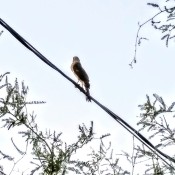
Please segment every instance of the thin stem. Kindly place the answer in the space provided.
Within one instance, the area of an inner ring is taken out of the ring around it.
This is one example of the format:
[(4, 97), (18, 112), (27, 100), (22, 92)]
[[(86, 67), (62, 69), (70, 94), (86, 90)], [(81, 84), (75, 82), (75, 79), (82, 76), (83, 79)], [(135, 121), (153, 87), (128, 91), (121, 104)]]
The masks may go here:
[(133, 63), (136, 63), (137, 51), (138, 43), (139, 35), (141, 28), (149, 22), (151, 21), (159, 15), (164, 12), (168, 10), (167, 9), (163, 10), (159, 9), (161, 11), (159, 12), (152, 17), (147, 20), (140, 25), (139, 26), (138, 30), (137, 31), (135, 43), (134, 48), (134, 57), (130, 64), (128, 64), (132, 67), (130, 68), (133, 68)]

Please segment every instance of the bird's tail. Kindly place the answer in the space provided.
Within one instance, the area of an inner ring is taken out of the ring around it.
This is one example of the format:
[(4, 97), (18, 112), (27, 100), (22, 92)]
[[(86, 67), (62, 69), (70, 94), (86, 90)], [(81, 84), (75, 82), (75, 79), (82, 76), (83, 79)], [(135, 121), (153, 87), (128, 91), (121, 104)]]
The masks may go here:
[(86, 97), (86, 101), (91, 102), (90, 93), (88, 88), (86, 88), (87, 96)]
[(86, 101), (91, 102), (90, 93), (89, 88), (90, 90), (90, 86), (89, 82), (85, 82), (85, 87), (87, 95), (86, 97)]

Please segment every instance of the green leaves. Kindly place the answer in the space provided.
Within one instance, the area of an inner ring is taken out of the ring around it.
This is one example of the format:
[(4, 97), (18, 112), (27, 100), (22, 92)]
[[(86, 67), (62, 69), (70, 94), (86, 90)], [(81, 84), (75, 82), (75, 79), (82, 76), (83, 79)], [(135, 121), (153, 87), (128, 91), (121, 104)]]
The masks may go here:
[(159, 8), (159, 5), (154, 3), (147, 3), (147, 5), (154, 7)]

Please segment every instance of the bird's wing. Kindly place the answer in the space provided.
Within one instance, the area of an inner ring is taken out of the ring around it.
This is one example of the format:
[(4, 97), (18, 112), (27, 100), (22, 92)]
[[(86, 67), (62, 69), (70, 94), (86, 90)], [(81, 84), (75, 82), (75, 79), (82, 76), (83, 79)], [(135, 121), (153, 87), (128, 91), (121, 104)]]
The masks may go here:
[(89, 82), (89, 78), (86, 72), (81, 65), (81, 63), (77, 62), (76, 62), (72, 64), (71, 68), (78, 78), (80, 80), (84, 82)]

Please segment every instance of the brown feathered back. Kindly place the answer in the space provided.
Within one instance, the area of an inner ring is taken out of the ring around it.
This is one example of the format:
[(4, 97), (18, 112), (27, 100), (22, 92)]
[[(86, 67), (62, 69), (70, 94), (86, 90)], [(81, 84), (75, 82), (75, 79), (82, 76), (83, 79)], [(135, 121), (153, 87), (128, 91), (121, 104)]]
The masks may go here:
[[(76, 55), (74, 58), (73, 56), (73, 61), (71, 65), (71, 69), (74, 73), (75, 75), (78, 79), (84, 86), (86, 90), (86, 91), (89, 95), (90, 96), (89, 90), (90, 88), (89, 78), (86, 72), (83, 68), (80, 62), (80, 60)], [(90, 99), (89, 100), (90, 102)]]

